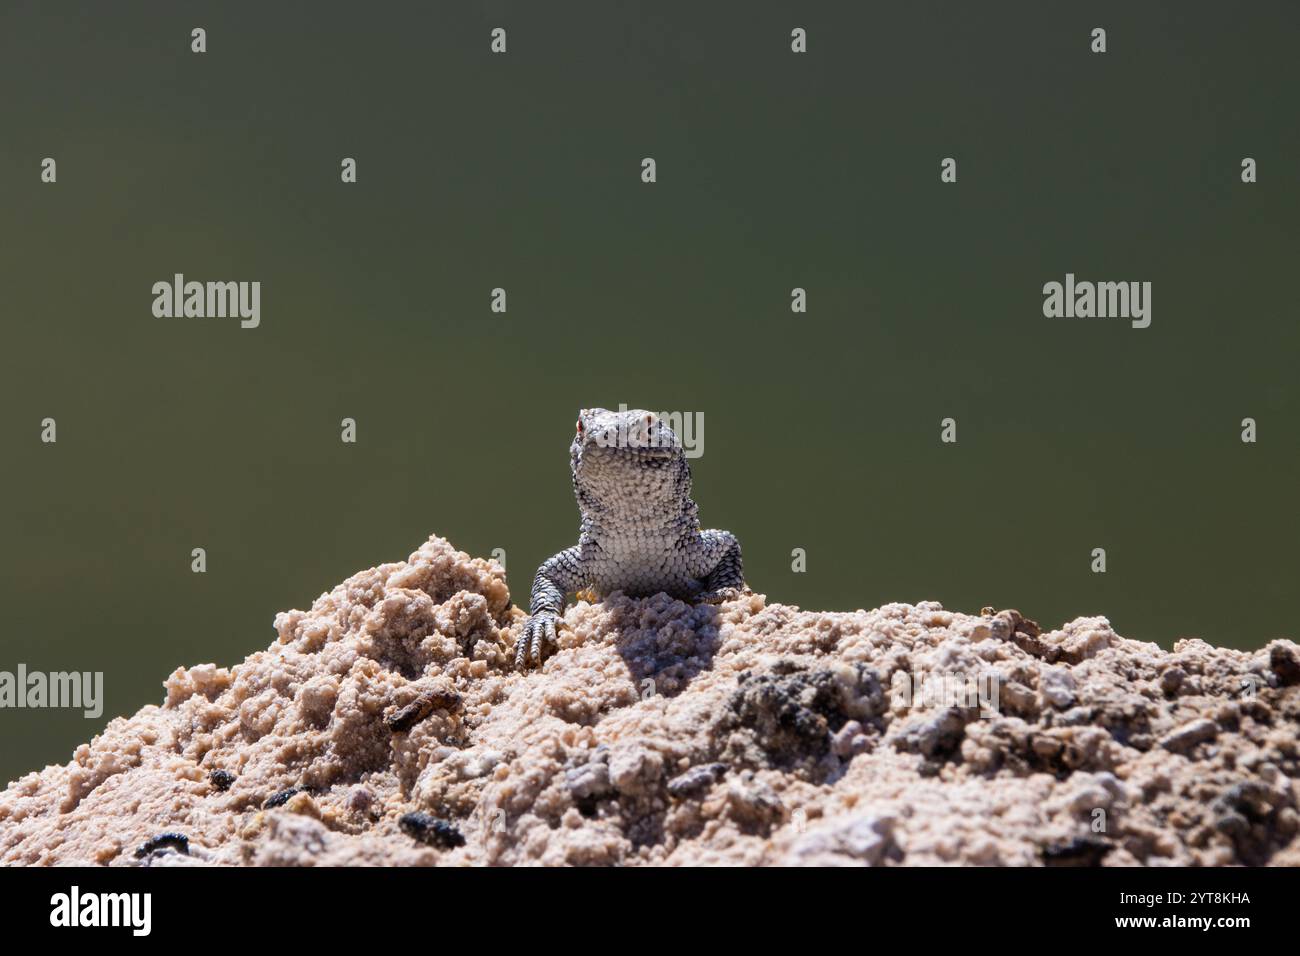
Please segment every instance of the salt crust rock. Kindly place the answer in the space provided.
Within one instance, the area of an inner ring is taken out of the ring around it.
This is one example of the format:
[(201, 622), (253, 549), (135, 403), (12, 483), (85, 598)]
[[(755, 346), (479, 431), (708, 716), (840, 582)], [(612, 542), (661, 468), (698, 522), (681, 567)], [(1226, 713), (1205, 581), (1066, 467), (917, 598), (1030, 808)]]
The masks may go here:
[[(1036, 864), (1300, 864), (1297, 805), (1300, 647), (1282, 640), (1250, 654), (1184, 639), (1171, 652), (1117, 636), (1103, 617), (1080, 618), (1046, 634), (1011, 610), (972, 617), (929, 602), (845, 613), (801, 611), (752, 594), (719, 607), (696, 607), (662, 596), (575, 604), (565, 616), (558, 649), (538, 672), (515, 672), (512, 649), (524, 613), (511, 605), (502, 569), (433, 537), (408, 559), (358, 573), (304, 610), (278, 614), (276, 642), (230, 669), (205, 664), (173, 672), (162, 703), (114, 720), (67, 764), (22, 777), (0, 794), (0, 862), (11, 864), (206, 865), (783, 864), (787, 865)], [(998, 689), (996, 705), (898, 690), (937, 678), (970, 688), (973, 676)], [(136, 853), (145, 840), (169, 830), (187, 836), (189, 849)]]

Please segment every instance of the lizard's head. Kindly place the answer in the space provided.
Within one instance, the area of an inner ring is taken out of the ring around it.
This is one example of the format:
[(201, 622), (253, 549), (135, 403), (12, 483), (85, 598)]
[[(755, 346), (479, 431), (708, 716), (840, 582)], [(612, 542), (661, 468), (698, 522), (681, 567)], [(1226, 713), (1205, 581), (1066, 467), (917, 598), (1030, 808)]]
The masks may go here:
[(681, 443), (674, 431), (655, 413), (639, 409), (618, 411), (594, 408), (580, 410), (571, 450), (573, 480), (580, 508), (597, 510), (615, 508), (628, 510), (661, 509), (690, 499), (690, 472)]

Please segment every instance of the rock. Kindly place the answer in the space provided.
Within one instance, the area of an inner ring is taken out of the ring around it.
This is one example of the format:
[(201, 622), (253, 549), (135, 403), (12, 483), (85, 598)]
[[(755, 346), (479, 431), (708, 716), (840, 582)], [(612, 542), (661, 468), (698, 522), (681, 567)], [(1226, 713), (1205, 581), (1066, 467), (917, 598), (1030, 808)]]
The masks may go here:
[(943, 757), (949, 755), (960, 745), (966, 724), (962, 713), (957, 707), (950, 707), (941, 711), (911, 719), (893, 738), (895, 746), (899, 749), (929, 757)]
[(1276, 641), (1269, 645), (1269, 666), (1282, 685), (1290, 686), (1300, 683), (1300, 653), (1295, 644), (1290, 642)]
[(870, 749), (870, 740), (864, 733), (862, 724), (855, 720), (850, 720), (832, 737), (832, 751), (842, 759), (849, 759), (854, 756)]
[(694, 767), (669, 781), (666, 788), (669, 795), (681, 799), (699, 796), (725, 775), (726, 765), (722, 763), (712, 763)]
[(611, 755), (609, 766), (609, 781), (617, 791), (625, 795), (634, 796), (647, 793), (663, 775), (663, 758), (658, 752), (641, 746), (634, 746)]
[[(500, 565), (463, 554), (435, 536), (405, 560), (361, 571), (303, 609), (277, 615), (272, 645), (228, 669), (206, 664), (172, 671), (158, 703), (112, 721), (66, 763), (26, 775), (0, 792), (0, 864), (131, 866), (292, 865), (755, 865), (1300, 865), (1295, 779), (1300, 773), (1300, 648), (1286, 640), (1249, 653), (1185, 639), (1171, 651), (1119, 637), (1102, 617), (1081, 618), (1048, 632), (1012, 610), (970, 616), (927, 601), (846, 613), (806, 611), (751, 594), (717, 607), (699, 607), (661, 595), (577, 603), (564, 614), (557, 650), (541, 670), (515, 671), (512, 648), (525, 614), (512, 605)], [(891, 691), (920, 677), (957, 689), (995, 673), (1001, 691), (989, 707)]]
[(1161, 688), (1164, 693), (1171, 696), (1176, 695), (1187, 676), (1185, 671), (1178, 667), (1174, 666), (1167, 669), (1161, 674), (1160, 679)]
[(897, 821), (893, 815), (856, 815), (815, 829), (796, 840), (783, 862), (788, 865), (824, 866), (829, 865), (854, 866), (868, 865), (875, 866), (885, 862), (887, 853), (898, 853), (893, 834)]
[(778, 794), (766, 780), (760, 778), (752, 771), (744, 771), (740, 776), (729, 781), (725, 795), (728, 814), (745, 834), (767, 834), (772, 826), (784, 816), (785, 808)]
[(1186, 753), (1197, 744), (1215, 739), (1218, 733), (1217, 724), (1212, 720), (1203, 718), (1188, 722), (1160, 739), (1160, 745), (1171, 752), (1178, 753)]
[(610, 777), (606, 754), (587, 762), (565, 772), (565, 780), (568, 790), (576, 799), (580, 800), (607, 795), (613, 790)]
[(730, 749), (736, 758), (758, 766), (798, 766), (804, 773), (812, 773), (831, 748), (831, 733), (843, 725), (847, 717), (844, 707), (846, 700), (843, 675), (829, 669), (809, 670), (789, 660), (778, 661), (771, 672), (741, 674), (738, 687), (729, 700), (725, 726), (737, 732)]
[(1059, 709), (1066, 709), (1072, 707), (1076, 701), (1074, 680), (1070, 673), (1062, 668), (1054, 667), (1044, 669), (1040, 677), (1040, 689), (1044, 698), (1055, 707)]
[(356, 813), (363, 814), (368, 813), (374, 802), (373, 796), (365, 786), (356, 786), (351, 790), (346, 799), (346, 805), (348, 809)]

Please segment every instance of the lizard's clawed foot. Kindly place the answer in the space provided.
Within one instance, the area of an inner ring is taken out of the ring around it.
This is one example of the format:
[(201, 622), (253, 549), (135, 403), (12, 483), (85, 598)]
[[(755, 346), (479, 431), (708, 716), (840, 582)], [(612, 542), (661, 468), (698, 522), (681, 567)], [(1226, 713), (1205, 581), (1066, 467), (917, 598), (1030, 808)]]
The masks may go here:
[(516, 649), (516, 668), (523, 671), (531, 664), (541, 665), (543, 647), (548, 641), (553, 647), (557, 640), (557, 615), (553, 612), (544, 610), (530, 616), (527, 620), (517, 640)]
[(740, 597), (742, 592), (739, 588), (729, 587), (724, 587), (703, 592), (695, 599), (697, 604), (708, 604), (717, 605)]

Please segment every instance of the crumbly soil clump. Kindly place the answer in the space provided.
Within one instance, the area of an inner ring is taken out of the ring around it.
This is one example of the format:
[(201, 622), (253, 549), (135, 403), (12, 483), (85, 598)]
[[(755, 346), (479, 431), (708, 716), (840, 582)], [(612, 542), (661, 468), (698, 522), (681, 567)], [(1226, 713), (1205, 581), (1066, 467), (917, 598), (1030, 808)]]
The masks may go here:
[(663, 596), (580, 601), (565, 613), (558, 645), (539, 670), (516, 671), (512, 647), (525, 615), (512, 605), (502, 569), (433, 537), (406, 560), (357, 573), (304, 610), (278, 614), (276, 642), (233, 667), (180, 667), (165, 682), (165, 700), (113, 721), (66, 764), (27, 775), (0, 792), (0, 861), (6, 864), (203, 865), (766, 865), (1300, 865), (1295, 779), (1300, 772), (1300, 647), (1285, 640), (1245, 653), (1184, 639), (1170, 652), (1116, 635), (1104, 617), (1080, 618), (1047, 633), (1013, 610), (967, 616), (928, 602), (843, 613), (805, 611), (751, 594), (720, 606), (695, 606)]

